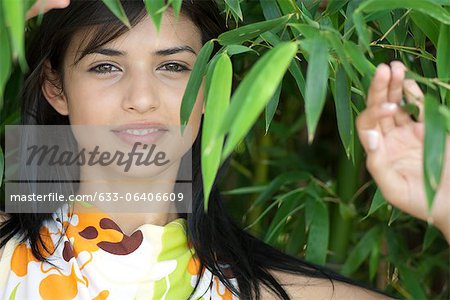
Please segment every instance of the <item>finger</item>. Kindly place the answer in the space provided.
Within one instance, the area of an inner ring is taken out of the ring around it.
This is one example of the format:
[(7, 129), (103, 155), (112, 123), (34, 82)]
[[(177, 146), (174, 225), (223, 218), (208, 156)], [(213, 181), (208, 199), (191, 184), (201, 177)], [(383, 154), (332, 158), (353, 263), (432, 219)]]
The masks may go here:
[[(403, 83), (405, 78), (405, 74), (406, 68), (402, 62), (397, 61), (393, 61), (391, 64), (391, 80), (389, 88), (388, 97), (389, 101), (396, 103), (400, 106), (403, 95)], [(412, 122), (411, 118), (404, 110), (400, 110), (393, 116), (395, 117), (391, 120), (395, 121), (387, 126), (383, 127), (387, 130), (393, 129), (393, 126), (403, 126), (408, 124)]]
[(407, 101), (414, 104), (418, 106), (419, 110), (419, 114), (418, 119), (419, 123), (424, 121), (424, 95), (422, 91), (414, 79), (405, 79), (403, 83), (403, 86)]
[(379, 142), (378, 140), (382, 137), (383, 134), (380, 125), (382, 119), (387, 118), (391, 118), (397, 111), (398, 113), (399, 107), (394, 103), (384, 103), (378, 106), (373, 106), (363, 111), (358, 117), (356, 121), (356, 125), (359, 137), (366, 152), (374, 151), (378, 148)]
[(70, 0), (37, 0), (33, 5), (28, 11), (26, 15), (27, 20), (36, 16), (39, 15), (41, 8), (43, 11), (43, 13), (55, 8), (65, 8), (70, 4)]
[(382, 103), (387, 101), (389, 84), (391, 75), (390, 67), (385, 64), (380, 64), (377, 69), (373, 78), (368, 92), (367, 103), (367, 107), (378, 105)]

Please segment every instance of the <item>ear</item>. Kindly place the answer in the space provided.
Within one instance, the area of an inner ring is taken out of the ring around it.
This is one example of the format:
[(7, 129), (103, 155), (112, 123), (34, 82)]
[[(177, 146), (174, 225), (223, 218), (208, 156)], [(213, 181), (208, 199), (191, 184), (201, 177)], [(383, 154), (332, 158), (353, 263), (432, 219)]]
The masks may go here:
[(48, 59), (44, 61), (43, 70), (43, 74), (44, 78), (43, 83), (41, 88), (44, 96), (52, 107), (59, 113), (62, 115), (68, 115), (68, 104), (67, 99), (63, 92), (62, 87), (62, 83), (60, 78), (56, 71), (52, 69), (51, 65)]

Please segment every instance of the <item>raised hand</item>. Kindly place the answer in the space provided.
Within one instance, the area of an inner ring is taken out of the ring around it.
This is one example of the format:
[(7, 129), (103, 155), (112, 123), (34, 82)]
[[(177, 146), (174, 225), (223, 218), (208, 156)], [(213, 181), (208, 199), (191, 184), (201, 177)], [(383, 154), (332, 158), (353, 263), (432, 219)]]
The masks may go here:
[[(424, 119), (423, 94), (416, 82), (410, 79), (405, 79), (405, 67), (401, 62), (393, 61), (390, 66), (382, 64), (378, 67), (370, 87), (367, 100), (367, 107), (357, 118), (357, 128), (360, 139), (367, 154), (367, 167), (386, 200), (396, 207), (420, 219), (429, 221), (442, 231), (450, 244), (450, 136), (447, 137), (444, 168), (440, 185), (430, 215), (428, 211), (423, 178)], [(416, 104), (420, 109), (420, 114), (417, 123), (399, 106), (404, 93), (408, 102)]]
[(44, 13), (52, 9), (57, 8), (63, 8), (67, 7), (70, 3), (70, 0), (37, 0), (35, 4), (29, 9), (26, 15), (27, 20), (32, 18), (38, 15), (42, 5), (44, 6), (43, 9)]

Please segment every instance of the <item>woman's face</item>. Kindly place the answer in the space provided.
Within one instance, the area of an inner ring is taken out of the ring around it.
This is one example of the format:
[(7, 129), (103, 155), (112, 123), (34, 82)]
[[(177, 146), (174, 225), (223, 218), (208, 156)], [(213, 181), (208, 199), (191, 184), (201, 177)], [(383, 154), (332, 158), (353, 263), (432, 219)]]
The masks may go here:
[[(202, 46), (200, 31), (189, 18), (181, 15), (178, 21), (172, 16), (172, 11), (167, 11), (163, 17), (159, 34), (151, 20), (147, 15), (131, 30), (84, 57), (74, 65), (79, 56), (78, 50), (83, 48), (86, 32), (78, 32), (73, 38), (64, 59), (64, 82), (62, 95), (48, 81), (43, 84), (43, 92), (49, 102), (60, 114), (68, 115), (71, 125), (107, 125), (114, 129), (119, 126), (146, 122), (163, 124), (171, 129), (179, 128), (181, 102), (193, 65)], [(188, 124), (192, 134), (191, 145), (198, 133), (203, 107), (203, 86), (202, 84)]]

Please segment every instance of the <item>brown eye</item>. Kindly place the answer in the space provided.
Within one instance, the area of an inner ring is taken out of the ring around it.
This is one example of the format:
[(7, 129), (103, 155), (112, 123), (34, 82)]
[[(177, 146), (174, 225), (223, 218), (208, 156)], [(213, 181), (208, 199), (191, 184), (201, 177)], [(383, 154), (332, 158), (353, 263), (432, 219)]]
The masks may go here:
[(181, 72), (188, 71), (189, 69), (183, 65), (176, 63), (172, 63), (174, 62), (170, 63), (169, 63), (162, 66), (166, 70), (170, 72), (178, 73)]
[[(110, 64), (101, 64), (94, 67), (89, 70), (90, 71), (95, 73), (104, 74), (115, 72), (118, 70), (120, 71), (118, 68)], [(116, 70), (114, 70), (115, 68)]]

